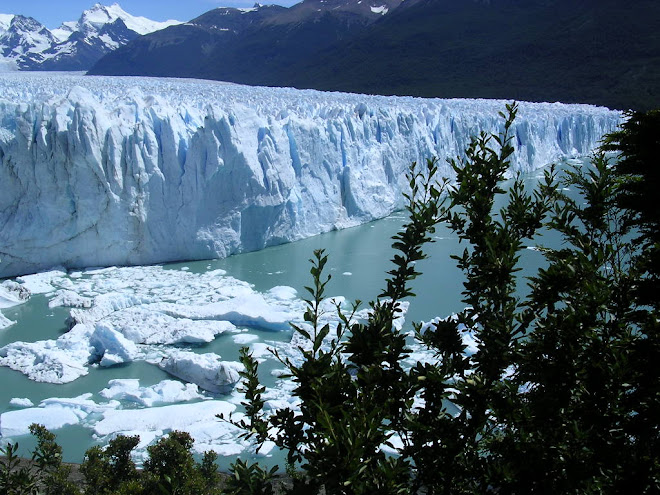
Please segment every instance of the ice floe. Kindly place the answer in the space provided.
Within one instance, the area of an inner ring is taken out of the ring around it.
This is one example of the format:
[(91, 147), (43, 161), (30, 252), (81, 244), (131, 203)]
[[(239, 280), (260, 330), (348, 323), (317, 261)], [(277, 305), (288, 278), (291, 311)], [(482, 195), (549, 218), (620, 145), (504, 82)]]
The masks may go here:
[(99, 395), (107, 399), (112, 399), (134, 403), (144, 407), (196, 400), (200, 400), (206, 397), (199, 392), (197, 385), (173, 380), (164, 380), (152, 386), (146, 387), (141, 387), (138, 379), (113, 379), (108, 382), (108, 387), (100, 391)]
[(192, 352), (173, 350), (168, 357), (162, 359), (158, 364), (163, 370), (172, 375), (188, 382), (194, 383), (202, 389), (215, 393), (227, 393), (240, 379), (239, 372), (244, 367), (238, 362), (222, 361), (220, 356), (213, 353), (197, 354)]
[(10, 319), (6, 317), (0, 312), (0, 330), (7, 328), (15, 323), (15, 321), (11, 320)]
[(139, 409), (128, 409), (108, 411), (102, 414), (101, 418), (93, 427), (94, 434), (100, 438), (110, 438), (119, 434), (130, 435), (138, 434), (142, 438), (148, 438), (153, 435), (160, 436), (170, 431), (176, 430), (189, 432), (195, 440), (194, 450), (202, 452), (210, 447), (222, 451), (230, 447), (234, 453), (239, 453), (245, 448), (245, 444), (241, 446), (238, 437), (240, 430), (228, 423), (218, 419), (218, 415), (228, 416), (235, 411), (236, 406), (225, 401), (215, 400), (209, 400), (187, 404), (179, 404)]
[(7, 328), (15, 323), (15, 322), (2, 314), (2, 308), (9, 308), (23, 303), (29, 300), (31, 293), (29, 289), (22, 284), (9, 280), (0, 283), (0, 330)]
[[(7, 282), (2, 285), (4, 292), (18, 300), (22, 290), (46, 295), (50, 307), (69, 307), (68, 332), (56, 338), (34, 342), (14, 342), (0, 348), (0, 364), (21, 372), (35, 381), (54, 383), (67, 383), (87, 374), (91, 365), (112, 366), (137, 360), (166, 358), (166, 370), (179, 377), (195, 376), (202, 388), (218, 392), (237, 380), (230, 368), (223, 368), (221, 380), (215, 388), (199, 375), (201, 369), (209, 370), (212, 362), (201, 365), (189, 359), (178, 362), (173, 353), (156, 351), (161, 346), (209, 343), (221, 334), (245, 332), (237, 326), (246, 326), (273, 331), (290, 329), (289, 322), (303, 319), (304, 302), (296, 297), (295, 289), (288, 287), (276, 287), (264, 293), (257, 292), (248, 284), (229, 276), (221, 269), (198, 274), (181, 270), (168, 270), (159, 266), (94, 269), (76, 273), (69, 276), (60, 270), (17, 278), (17, 282)], [(185, 371), (188, 364), (198, 371)], [(10, 324), (0, 318), (0, 325)]]
[(94, 349), (94, 354), (99, 357), (101, 366), (109, 366), (132, 361), (137, 355), (139, 351), (135, 343), (128, 339), (121, 333), (117, 331), (109, 324), (103, 323), (98, 323), (90, 338), (90, 344)]
[(25, 302), (29, 299), (31, 292), (26, 285), (10, 280), (6, 280), (0, 284), (0, 309), (12, 307)]
[(59, 383), (68, 383), (88, 373), (87, 365), (91, 355), (91, 347), (89, 341), (94, 329), (90, 326), (79, 324), (56, 340), (47, 340), (35, 342), (15, 342), (0, 348), (0, 365), (9, 367), (23, 373), (31, 379), (38, 382)]
[(91, 415), (99, 416), (107, 411), (116, 409), (120, 403), (116, 401), (111, 401), (105, 404), (98, 404), (91, 399), (92, 394), (88, 393), (74, 398), (50, 398), (42, 401), (38, 407), (29, 407), (24, 409), (8, 411), (0, 415), (0, 437), (9, 437), (25, 435), (29, 434), (29, 426), (34, 423), (43, 425), (50, 430), (56, 430), (68, 425), (79, 424)]
[(12, 398), (9, 403), (10, 405), (18, 408), (22, 408), (33, 407), (34, 403), (28, 398)]

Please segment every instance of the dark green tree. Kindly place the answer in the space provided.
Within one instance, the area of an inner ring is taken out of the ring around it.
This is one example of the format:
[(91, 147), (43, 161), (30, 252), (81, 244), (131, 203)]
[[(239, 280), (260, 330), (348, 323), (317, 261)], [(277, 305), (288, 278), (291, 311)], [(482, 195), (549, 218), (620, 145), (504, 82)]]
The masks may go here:
[(604, 150), (617, 153), (619, 158), (613, 170), (620, 180), (616, 204), (624, 211), (624, 226), (634, 248), (629, 274), (631, 279), (636, 312), (633, 319), (636, 339), (632, 354), (628, 358), (635, 366), (635, 375), (630, 381), (630, 391), (627, 397), (627, 408), (631, 412), (626, 433), (635, 439), (635, 451), (627, 467), (631, 477), (637, 481), (638, 491), (653, 492), (647, 487), (654, 487), (655, 491), (660, 491), (660, 431), (658, 419), (660, 415), (660, 322), (660, 209), (657, 205), (657, 192), (660, 185), (660, 110), (631, 113), (619, 131), (608, 136), (605, 141)]
[[(523, 317), (522, 304), (516, 295), (520, 281), (516, 277), (525, 240), (532, 240), (542, 225), (556, 194), (552, 169), (546, 174), (545, 179), (531, 195), (527, 194), (519, 178), (509, 190), (507, 205), (498, 211), (494, 210), (496, 197), (505, 194), (502, 184), (510, 167), (512, 128), (518, 106), (507, 105), (502, 134), (482, 134), (473, 138), (464, 156), (450, 162), (456, 176), (456, 186), (448, 192), (449, 205), (443, 212), (444, 220), (467, 246), (460, 255), (454, 257), (465, 274), (463, 297), (466, 308), (455, 317), (437, 321), (423, 329), (416, 324), (416, 337), (438, 356), (437, 363), (414, 366), (410, 372), (411, 382), (424, 401), (424, 407), (412, 412), (408, 429), (412, 442), (406, 452), (414, 461), (417, 482), (429, 493), (486, 493), (501, 474), (502, 465), (491, 452), (493, 443), (499, 441), (501, 425), (513, 420), (517, 401), (515, 387), (507, 376), (516, 359), (517, 342), (527, 333), (529, 319)], [(462, 338), (465, 332), (475, 337), (479, 349), (473, 356), (465, 356)], [(457, 415), (447, 413), (448, 401), (460, 409)]]
[(657, 204), (657, 195), (660, 185), (660, 109), (645, 113), (639, 112), (629, 113), (620, 130), (607, 136), (602, 147), (604, 151), (614, 152), (619, 155), (613, 172), (621, 179), (617, 196), (617, 204), (625, 213), (626, 227), (632, 230), (637, 258), (635, 268), (640, 274), (637, 287), (636, 296), (641, 304), (647, 304), (659, 309), (660, 305), (660, 211)]
[(155, 444), (147, 447), (148, 457), (144, 464), (144, 470), (143, 485), (147, 494), (165, 494), (190, 495), (218, 493), (217, 484), (218, 480), (216, 467), (213, 463), (216, 456), (212, 453), (206, 452), (202, 464), (197, 463), (194, 459), (191, 450), (193, 443), (193, 439), (188, 433), (179, 431), (171, 431), (167, 437), (162, 438)]
[(43, 425), (33, 424), (29, 427), (29, 432), (37, 438), (37, 445), (33, 452), (32, 461), (35, 465), (41, 479), (40, 487), (40, 491), (48, 495), (74, 495), (79, 493), (77, 487), (68, 479), (71, 468), (62, 463), (62, 447), (55, 442), (56, 436), (45, 428)]
[(81, 468), (81, 472), (85, 478), (86, 484), (86, 492), (102, 495), (114, 493), (122, 484), (134, 481), (139, 477), (135, 464), (131, 458), (131, 452), (139, 443), (139, 436), (125, 436), (121, 435), (109, 441), (105, 449), (97, 446), (91, 448), (86, 451)]
[[(401, 315), (401, 299), (412, 295), (409, 284), (418, 274), (414, 264), (425, 257), (421, 247), (431, 240), (430, 236), (439, 218), (442, 185), (437, 184), (437, 161), (429, 160), (424, 167), (412, 166), (409, 177), (411, 192), (407, 195), (410, 220), (395, 238), (394, 246), (398, 251), (393, 260), (395, 266), (389, 273), (385, 289), (378, 300), (371, 303), (368, 320), (359, 323), (354, 317), (358, 302), (347, 315), (337, 306), (340, 323), (333, 329), (323, 318), (322, 304), (329, 278), (323, 274), (328, 257), (321, 251), (315, 251), (311, 271), (313, 286), (306, 288), (310, 296), (304, 318), (306, 325), (293, 326), (305, 343), (300, 346), (301, 365), (281, 357), (296, 385), (294, 394), (301, 399), (301, 415), (287, 409), (278, 411), (269, 421), (279, 432), (274, 439), (277, 445), (287, 450), (289, 465), (303, 474), (294, 478), (293, 493), (316, 493), (322, 489), (327, 493), (409, 493), (411, 488), (410, 463), (405, 457), (388, 457), (382, 450), (396, 429), (401, 427), (412, 402), (412, 388), (400, 363), (407, 353), (405, 337), (393, 322)], [(250, 405), (251, 430), (256, 433), (261, 430), (261, 420)], [(252, 377), (246, 377), (254, 406), (258, 403), (257, 389), (249, 386)], [(242, 359), (247, 369), (256, 373), (256, 367), (245, 354)]]
[[(315, 492), (322, 487), (329, 493), (615, 493), (633, 488), (638, 493), (654, 493), (658, 484), (658, 415), (657, 371), (648, 372), (659, 357), (654, 342), (658, 311), (638, 295), (638, 288), (653, 277), (647, 254), (655, 226), (626, 206), (629, 177), (621, 181), (602, 153), (594, 155), (590, 166), (566, 171), (562, 185), (577, 191), (577, 199), (560, 192), (552, 169), (530, 194), (518, 178), (509, 189), (505, 207), (495, 211), (496, 196), (506, 194), (502, 185), (513, 149), (511, 141), (517, 106), (508, 104), (502, 134), (481, 134), (472, 140), (464, 156), (450, 162), (456, 175), (456, 187), (448, 191), (449, 207), (441, 208), (438, 189), (432, 189), (435, 161), (427, 163), (428, 174), (410, 171), (409, 222), (395, 240), (394, 266), (381, 299), (371, 304), (371, 316), (364, 322), (354, 322), (337, 308), (342, 324), (335, 329), (322, 322), (319, 310), (328, 278), (323, 276), (326, 254), (316, 251), (311, 271), (314, 282), (305, 318), (309, 325), (296, 329), (309, 344), (300, 348), (304, 360), (299, 366), (284, 360), (298, 386), (294, 392), (302, 401), (300, 416), (284, 409), (269, 421), (281, 430), (277, 442), (303, 472), (294, 493)], [(421, 248), (441, 216), (467, 246), (455, 259), (466, 276), (463, 300), (467, 308), (458, 315), (415, 327), (417, 339), (434, 352), (438, 360), (403, 369), (400, 361), (408, 354), (405, 337), (393, 325), (402, 298), (412, 296), (409, 283), (416, 275), (415, 262), (424, 257)], [(540, 248), (548, 264), (527, 282), (519, 277), (521, 252), (547, 228), (563, 237), (562, 248)], [(405, 444), (398, 457), (381, 456), (380, 448), (395, 431)], [(463, 339), (467, 332), (477, 341), (477, 352), (467, 356)], [(529, 295), (521, 299), (521, 287), (529, 282)], [(631, 240), (631, 227), (640, 236)]]

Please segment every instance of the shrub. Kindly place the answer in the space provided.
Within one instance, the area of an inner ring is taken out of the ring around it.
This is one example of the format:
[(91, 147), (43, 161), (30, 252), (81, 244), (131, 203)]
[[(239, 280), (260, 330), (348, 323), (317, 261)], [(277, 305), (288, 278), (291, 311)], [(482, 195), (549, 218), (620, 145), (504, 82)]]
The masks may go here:
[[(509, 190), (507, 205), (495, 212), (495, 197), (506, 193), (502, 186), (512, 153), (511, 136), (517, 106), (508, 104), (502, 134), (475, 136), (463, 157), (450, 161), (458, 184), (447, 191), (448, 207), (443, 206), (435, 161), (430, 159), (421, 171), (414, 163), (409, 174), (408, 222), (394, 240), (394, 266), (379, 299), (371, 304), (367, 321), (354, 322), (356, 307), (347, 315), (337, 306), (340, 323), (334, 328), (322, 323), (320, 308), (328, 278), (323, 272), (328, 256), (317, 250), (311, 261), (312, 284), (304, 318), (308, 325), (293, 327), (308, 343), (300, 346), (301, 365), (282, 358), (296, 384), (294, 394), (302, 400), (299, 414), (285, 408), (267, 419), (260, 411), (260, 393), (247, 396), (250, 422), (244, 424), (263, 442), (270, 427), (278, 431), (273, 440), (287, 452), (289, 465), (299, 470), (290, 493), (414, 493), (588, 493), (619, 492), (634, 486), (637, 493), (651, 493), (659, 488), (657, 407), (660, 402), (657, 382), (647, 378), (650, 366), (660, 358), (657, 342), (657, 305), (641, 297), (637, 288), (655, 276), (640, 248), (648, 245), (658, 227), (636, 211), (637, 224), (630, 221), (626, 182), (620, 183), (604, 154), (596, 154), (587, 168), (568, 170), (562, 185), (578, 190), (578, 201), (559, 191), (553, 168), (531, 194), (517, 178)], [(417, 340), (434, 352), (437, 360), (403, 369), (401, 362), (409, 354), (405, 335), (394, 326), (402, 298), (413, 296), (409, 283), (418, 275), (414, 264), (425, 256), (422, 250), (439, 220), (445, 221), (467, 247), (454, 257), (466, 276), (462, 298), (467, 308), (455, 316), (414, 327)], [(543, 227), (558, 232), (564, 240), (561, 249), (539, 247), (547, 262), (529, 282), (530, 295), (520, 298), (520, 256), (528, 244), (536, 242)], [(245, 351), (242, 356), (253, 391), (258, 389), (257, 363)], [(386, 456), (381, 449), (396, 435), (403, 444), (397, 456)], [(475, 354), (466, 356), (463, 335), (472, 334), (478, 346)], [(638, 227), (642, 240), (627, 235), (630, 225)], [(620, 135), (608, 142), (624, 143), (629, 137)], [(448, 404), (459, 410), (449, 414)]]

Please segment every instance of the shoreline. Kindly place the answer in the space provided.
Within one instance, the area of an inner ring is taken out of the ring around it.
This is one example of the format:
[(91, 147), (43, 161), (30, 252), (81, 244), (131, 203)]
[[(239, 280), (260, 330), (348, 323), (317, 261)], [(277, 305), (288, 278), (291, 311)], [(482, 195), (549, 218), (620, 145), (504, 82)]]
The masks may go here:
[[(85, 478), (81, 471), (81, 463), (62, 462), (62, 465), (70, 468), (68, 479), (70, 481), (79, 487), (85, 487)], [(279, 473), (273, 482), (274, 492), (277, 495), (284, 493), (284, 489), (291, 486), (291, 477), (285, 473)], [(35, 464), (35, 463), (31, 458), (19, 457), (18, 460), (18, 468), (28, 467)], [(227, 479), (231, 478), (231, 472), (217, 470), (221, 480), (218, 487), (222, 488), (225, 484)], [(0, 462), (5, 462), (7, 457), (3, 455), (0, 455)], [(137, 471), (142, 472), (142, 468), (138, 468)]]

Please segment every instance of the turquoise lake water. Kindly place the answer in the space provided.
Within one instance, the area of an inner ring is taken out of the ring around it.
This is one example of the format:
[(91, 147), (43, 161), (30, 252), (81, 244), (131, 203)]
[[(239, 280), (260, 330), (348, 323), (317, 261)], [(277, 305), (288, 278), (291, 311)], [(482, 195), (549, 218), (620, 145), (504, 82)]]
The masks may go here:
[[(315, 249), (324, 248), (329, 256), (328, 271), (333, 277), (327, 288), (327, 296), (341, 295), (350, 300), (360, 299), (366, 303), (376, 297), (385, 285), (386, 271), (392, 267), (390, 260), (394, 252), (391, 246), (391, 238), (405, 222), (405, 215), (400, 213), (385, 219), (358, 227), (329, 233), (297, 242), (218, 260), (189, 262), (164, 265), (166, 269), (179, 270), (184, 267), (193, 272), (200, 273), (208, 270), (223, 269), (229, 275), (252, 284), (257, 291), (266, 291), (276, 286), (285, 285), (295, 287), (300, 297), (305, 297), (304, 286), (311, 283), (308, 260)], [(423, 274), (412, 284), (417, 297), (412, 300), (406, 322), (428, 320), (436, 316), (445, 316), (462, 309), (461, 295), (463, 276), (449, 256), (462, 250), (453, 234), (441, 226), (434, 235), (435, 242), (426, 247), (430, 258), (418, 264)], [(90, 368), (90, 373), (68, 384), (58, 385), (33, 382), (20, 373), (0, 366), (0, 413), (10, 409), (9, 400), (15, 397), (28, 397), (35, 403), (50, 397), (74, 397), (90, 391), (97, 402), (103, 400), (98, 394), (112, 378), (139, 378), (141, 386), (149, 386), (172, 377), (158, 368), (142, 361), (108, 368)], [(0, 330), (0, 347), (14, 341), (33, 341), (56, 338), (67, 330), (65, 321), (70, 311), (66, 308), (49, 308), (45, 295), (35, 295), (28, 303), (2, 311), (6, 316), (18, 322), (5, 330)], [(58, 440), (64, 447), (65, 460), (79, 463), (85, 450), (95, 443), (89, 429), (82, 426), (71, 426), (57, 430)], [(202, 347), (200, 351), (220, 353), (225, 359), (237, 359), (239, 346), (230, 339), (219, 339)], [(523, 252), (521, 277), (530, 273), (542, 263), (542, 255), (533, 249)], [(253, 330), (263, 341), (288, 340), (291, 332), (269, 332)], [(539, 171), (524, 178), (532, 186), (543, 173)], [(27, 450), (32, 442), (27, 438), (19, 438), (21, 445)], [(556, 239), (540, 239), (547, 244), (555, 243)]]

